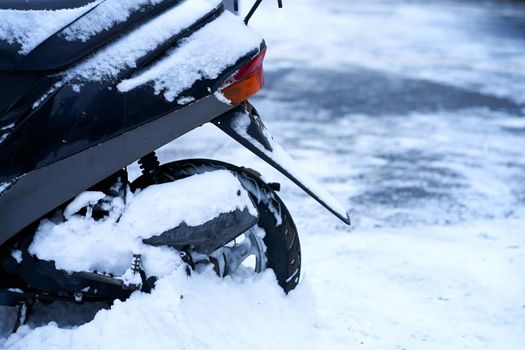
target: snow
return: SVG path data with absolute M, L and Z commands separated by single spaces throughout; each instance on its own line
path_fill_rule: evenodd
M 125 206 L 118 197 L 112 204 L 114 209 L 107 219 L 98 221 L 75 214 L 82 206 L 104 196 L 98 192 L 86 192 L 78 196 L 68 207 L 68 221 L 56 223 L 50 220 L 43 220 L 29 249 L 30 253 L 43 260 L 54 261 L 57 268 L 69 271 L 97 271 L 119 276 L 123 275 L 131 264 L 134 254 L 142 254 L 145 272 L 150 276 L 163 276 L 172 271 L 180 264 L 179 252 L 167 247 L 154 247 L 144 244 L 142 240 L 158 235 L 185 222 L 189 226 L 197 226 L 209 221 L 221 214 L 247 208 L 252 215 L 257 216 L 257 212 L 246 191 L 234 175 L 226 170 L 218 170 L 192 176 L 172 183 L 150 186 L 137 194 L 128 196 L 128 201 Z
M 86 349 L 112 349 L 116 348 L 141 349 L 145 347 L 177 349 L 238 348 L 262 349 L 286 347 L 293 348 L 299 345 L 320 348 L 324 345 L 307 332 L 315 323 L 312 306 L 306 303 L 308 292 L 307 288 L 293 293 L 294 298 L 286 298 L 281 290 L 275 287 L 275 277 L 270 273 L 244 279 L 228 277 L 222 281 L 211 271 L 188 277 L 184 271 L 177 271 L 160 281 L 151 295 L 135 293 L 124 303 L 117 301 L 111 310 L 101 310 L 95 317 L 94 321 L 73 329 L 60 328 L 54 323 L 47 324 L 33 331 L 28 327 L 22 327 L 18 333 L 9 339 L 5 346 L 12 349 L 37 348 L 42 347 L 42 338 L 45 337 L 45 343 L 59 349 L 65 348 Z M 260 339 L 270 340 L 261 342 Z
M 285 346 L 290 349 L 345 349 L 356 347 L 368 349 L 391 349 L 397 347 L 435 349 L 455 349 L 459 346 L 475 349 L 521 349 L 523 335 L 519 321 L 523 322 L 521 292 L 524 286 L 519 272 L 525 260 L 519 249 L 509 248 L 511 244 L 522 242 L 518 221 L 480 221 L 454 227 L 425 227 L 425 235 L 418 235 L 418 229 L 366 230 L 355 235 L 306 233 L 303 237 L 305 276 L 298 289 L 286 297 L 278 287 L 271 272 L 248 278 L 236 276 L 220 280 L 212 271 L 187 277 L 184 271 L 175 271 L 160 280 L 151 295 L 135 292 L 125 303 L 118 302 L 108 310 L 100 310 L 92 321 L 74 328 L 60 327 L 44 318 L 40 325 L 24 326 L 3 345 L 10 349 L 37 348 L 43 344 L 52 344 L 56 349 L 69 348 L 88 349 L 122 347 L 137 349 L 147 346 L 157 349 L 168 347 L 172 348 L 265 349 Z
M 81 209 L 85 207 L 91 206 L 95 204 L 100 200 L 106 196 L 103 192 L 93 191 L 86 191 L 77 196 L 64 210 L 64 218 L 68 219 L 75 214 Z
M 137 264 L 135 264 L 135 259 L 132 263 L 132 266 L 129 267 L 122 276 L 118 277 L 123 281 L 123 285 L 126 286 L 134 288 L 137 287 L 139 290 L 142 285 L 142 278 L 139 271 L 136 270 L 135 266 L 140 264 L 141 255 L 136 255 L 137 259 Z
M 329 253 L 330 269 L 309 274 L 310 282 L 316 286 L 316 299 L 319 305 L 318 314 L 325 330 L 341 340 L 338 348 L 353 347 L 372 349 L 413 348 L 436 349 L 456 349 L 460 348 L 481 349 L 520 349 L 523 343 L 523 295 L 524 281 L 519 272 L 524 259 L 523 254 L 509 247 L 515 244 L 523 245 L 519 227 L 521 220 L 481 220 L 454 226 L 435 226 L 371 229 L 349 236 L 345 234 L 331 235 L 328 241 L 324 235 L 306 236 L 303 241 L 306 269 L 312 270 L 314 264 L 321 264 L 316 253 Z
M 18 250 L 12 250 L 11 253 L 11 255 L 17 262 L 19 264 L 21 263 L 23 258 L 22 257 L 22 251 Z
M 156 94 L 162 93 L 166 100 L 172 102 L 183 90 L 192 86 L 194 82 L 204 79 L 215 79 L 226 68 L 236 63 L 239 58 L 259 48 L 262 42 L 262 37 L 254 30 L 245 26 L 242 20 L 229 12 L 225 12 L 215 20 L 204 27 L 183 41 L 180 46 L 174 49 L 152 67 L 134 77 L 124 80 L 117 86 L 120 91 L 127 92 L 141 85 L 149 83 L 153 85 Z
M 5 41 L 11 44 L 18 43 L 21 47 L 18 54 L 26 55 L 48 38 L 79 17 L 97 5 L 100 1 L 93 1 L 87 5 L 77 8 L 54 10 L 30 10 L 26 11 L 22 10 L 4 9 L 0 9 L 0 17 L 3 21 L 0 21 L 0 40 Z
M 181 105 L 185 105 L 190 103 L 196 100 L 195 99 L 195 98 L 191 96 L 183 96 L 177 99 L 177 103 Z
M 61 34 L 66 40 L 73 41 L 80 40 L 84 42 L 88 40 L 95 35 L 101 32 L 109 29 L 115 25 L 126 21 L 132 13 L 151 5 L 156 5 L 164 0 L 106 0 L 97 6 L 97 7 L 62 31 Z
M 9 124 L 0 128 L 0 143 L 1 143 L 7 139 L 7 138 L 10 133 L 11 129 L 13 129 L 15 125 L 16 124 L 13 123 Z
M 12 182 L 11 181 L 7 181 L 7 182 L 0 183 L 0 194 L 1 194 L 10 186 Z
M 226 104 L 232 104 L 232 102 L 219 90 L 215 92 L 214 95 L 217 99 L 218 100 Z
M 198 226 L 218 216 L 222 213 L 226 213 L 247 208 L 253 216 L 257 216 L 257 212 L 244 188 L 232 173 L 226 170 L 218 170 L 193 176 L 171 183 L 160 185 L 150 186 L 135 196 L 134 200 L 130 203 L 120 221 L 121 224 L 126 226 L 130 229 L 141 233 L 141 238 L 146 239 L 159 234 L 184 222 L 189 226 Z M 163 208 L 166 196 L 173 199 L 173 206 Z
M 15 124 L 16 123 L 11 123 L 7 125 L 0 128 L 0 131 L 4 131 L 14 128 Z

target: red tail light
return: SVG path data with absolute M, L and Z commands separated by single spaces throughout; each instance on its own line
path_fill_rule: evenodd
M 264 49 L 255 57 L 239 69 L 232 77 L 227 80 L 221 89 L 225 97 L 233 103 L 236 104 L 243 102 L 260 90 L 264 84 L 263 62 L 266 51 L 266 49 Z

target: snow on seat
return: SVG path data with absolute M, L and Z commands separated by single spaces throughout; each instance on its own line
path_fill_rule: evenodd
M 18 71 L 16 70 L 34 71 L 59 69 L 81 59 L 109 41 L 122 34 L 131 26 L 146 21 L 160 12 L 170 7 L 178 5 L 182 0 L 76 0 L 70 1 L 60 0 L 0 1 L 0 70 Z
M 21 5 L 13 9 L 11 7 L 11 0 L 8 3 L 4 4 L 0 10 L 0 69 L 7 70 L 16 70 L 25 66 L 25 61 L 32 58 L 31 52 L 63 28 L 93 8 L 97 3 L 92 1 L 81 7 L 52 10 L 45 10 L 21 9 Z M 22 0 L 18 3 L 24 3 Z
M 54 10 L 72 8 L 83 7 L 94 0 L 27 0 L 23 1 L 17 0 L 0 0 L 0 9 L 28 10 Z

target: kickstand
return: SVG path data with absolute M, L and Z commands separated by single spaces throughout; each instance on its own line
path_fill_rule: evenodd
M 14 325 L 12 332 L 12 333 L 16 333 L 20 326 L 23 325 L 27 324 L 29 317 L 31 313 L 34 302 L 34 300 L 32 299 L 26 299 L 28 300 L 22 301 L 17 305 L 17 318 Z

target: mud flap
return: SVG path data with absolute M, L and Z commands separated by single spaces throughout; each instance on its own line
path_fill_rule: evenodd
M 322 205 L 345 223 L 350 224 L 349 216 L 343 206 L 330 194 L 326 191 L 295 162 L 273 138 L 266 128 L 256 110 L 249 103 L 237 107 L 215 119 L 212 122 L 223 131 L 242 145 L 276 169 L 287 177 Z

